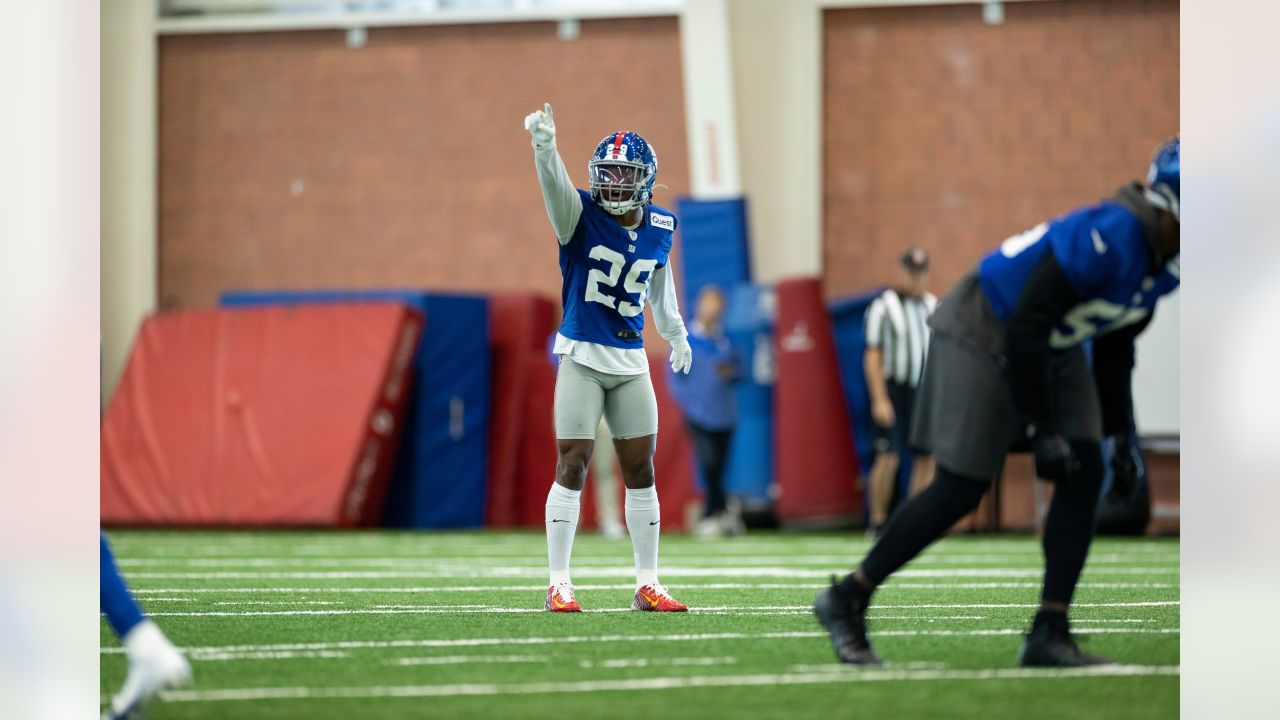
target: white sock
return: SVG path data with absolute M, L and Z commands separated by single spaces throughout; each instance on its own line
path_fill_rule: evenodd
M 545 513 L 550 577 L 550 585 L 570 582 L 569 567 L 571 552 L 579 516 L 581 491 L 569 489 L 557 483 L 553 482 L 547 498 Z
M 655 485 L 641 489 L 626 489 L 625 516 L 629 533 L 632 539 L 635 560 L 637 588 L 651 584 L 658 584 L 657 569 L 660 523 L 660 509 Z

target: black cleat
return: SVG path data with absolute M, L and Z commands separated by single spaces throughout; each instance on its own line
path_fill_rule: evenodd
M 832 586 L 818 594 L 814 604 L 814 612 L 822 627 L 829 633 L 836 656 L 843 663 L 859 665 L 879 666 L 883 663 L 874 652 L 867 637 L 865 620 L 866 604 L 865 599 L 857 598 L 851 599 L 835 584 L 834 577 Z
M 1034 622 L 1031 630 L 1026 636 L 1019 654 L 1019 664 L 1024 667 L 1079 667 L 1112 664 L 1112 660 L 1087 653 L 1079 649 L 1065 620 L 1045 620 L 1038 616 Z

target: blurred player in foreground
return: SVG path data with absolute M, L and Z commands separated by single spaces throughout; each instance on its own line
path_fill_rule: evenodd
M 191 681 L 191 669 L 186 659 L 151 620 L 147 619 L 128 590 L 119 572 L 105 536 L 100 536 L 100 607 L 116 634 L 121 638 L 128 659 L 129 669 L 123 688 L 114 698 L 103 716 L 105 720 L 116 720 L 139 717 L 145 703 L 159 691 L 187 684 Z
M 579 515 L 580 497 L 602 414 L 611 430 L 626 491 L 624 514 L 634 550 L 637 589 L 631 603 L 634 610 L 665 612 L 687 611 L 688 607 L 672 598 L 657 576 L 660 515 L 652 462 L 656 446 L 657 406 L 642 338 L 644 304 L 648 298 L 658 331 L 671 345 L 671 367 L 687 374 L 693 359 L 668 262 L 677 220 L 671 212 L 650 203 L 657 172 L 657 157 L 645 139 L 633 132 L 617 131 L 600 142 L 588 164 L 589 192 L 575 189 L 555 146 L 556 131 L 550 103 L 525 118 L 525 129 L 531 134 L 537 174 L 553 230 L 557 236 L 562 277 L 563 320 L 553 350 L 561 358 L 555 392 L 554 413 L 558 450 L 556 478 L 547 497 L 546 518 L 550 581 L 544 608 L 554 612 L 579 612 L 568 568 Z
M 1111 662 L 1080 650 L 1070 632 L 1068 610 L 1093 537 L 1095 511 L 1104 474 L 1100 437 L 1128 433 L 1132 416 L 1131 374 L 1134 363 L 1134 339 L 1148 323 L 1158 299 L 1178 287 L 1180 159 L 1177 137 L 1157 149 L 1145 185 L 1136 182 L 1120 188 L 1111 199 L 1075 211 L 1006 240 L 953 288 L 930 320 L 933 335 L 912 429 L 912 445 L 933 451 L 938 466 L 935 482 L 900 508 L 856 571 L 817 596 L 814 609 L 842 663 L 880 664 L 867 636 L 865 614 L 876 588 L 978 505 L 1019 433 L 1024 431 L 1034 452 L 1036 476 L 1056 483 L 1043 534 L 1045 572 L 1040 606 L 1018 657 L 1023 666 L 1083 666 Z M 1081 343 L 1093 339 L 1092 373 Z

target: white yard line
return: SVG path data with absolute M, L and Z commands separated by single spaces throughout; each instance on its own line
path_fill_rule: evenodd
M 247 594 L 268 593 L 308 594 L 353 593 L 409 593 L 468 592 L 545 592 L 546 584 L 532 585 L 494 585 L 386 587 L 317 587 L 133 588 L 134 595 L 218 594 L 223 593 Z M 1040 589 L 1040 582 L 934 583 L 891 582 L 880 589 L 881 593 L 902 590 L 973 589 Z M 746 590 L 810 590 L 827 588 L 829 583 L 682 583 L 682 589 L 695 590 L 718 590 L 723 589 Z M 1125 583 L 1081 582 L 1077 588 L 1114 589 L 1179 589 L 1177 583 Z M 634 590 L 634 583 L 616 583 L 612 584 L 579 584 L 574 586 L 577 591 L 620 590 Z M 191 598 L 171 597 L 147 597 L 148 600 L 187 601 Z
M 423 614 L 516 614 L 545 612 L 543 608 L 478 605 L 380 605 L 369 608 L 220 611 L 163 611 L 149 613 L 154 617 L 258 617 Z M 923 604 L 875 605 L 876 610 L 899 609 L 1026 609 L 1039 607 L 1038 603 L 940 603 L 936 604 Z M 750 614 L 772 611 L 812 612 L 810 605 L 789 605 L 785 606 L 711 606 L 692 609 L 696 613 Z M 1074 608 L 1179 606 L 1181 601 L 1139 601 L 1126 602 L 1074 603 Z M 632 608 L 597 608 L 585 612 L 630 612 Z M 929 615 L 909 619 L 929 619 Z
M 647 658 L 622 658 L 597 661 L 589 660 L 581 660 L 578 667 L 586 669 L 596 668 L 609 669 L 638 668 L 654 666 L 710 666 L 734 664 L 738 662 L 736 657 L 728 656 L 726 657 L 664 657 L 654 660 Z
M 709 687 L 742 687 L 895 681 L 1049 679 L 1107 677 L 1178 676 L 1179 666 L 1148 666 L 1110 665 L 1086 668 L 1058 669 L 1007 668 L 972 670 L 865 670 L 854 673 L 836 672 L 668 677 L 560 682 L 493 684 L 489 683 L 355 687 L 286 687 L 177 690 L 162 693 L 161 697 L 170 702 L 219 702 L 224 701 L 310 699 L 343 699 L 546 694 L 652 690 Z
M 783 639 L 825 637 L 824 632 L 806 631 L 802 632 L 727 633 L 670 634 L 660 635 L 622 635 L 576 636 L 437 639 L 358 640 L 304 643 L 287 643 L 217 646 L 194 646 L 181 648 L 190 654 L 265 651 L 330 650 L 407 648 L 431 647 L 436 648 L 516 645 L 536 645 L 623 642 L 664 642 L 752 639 Z M 123 646 L 100 648 L 102 654 L 123 654 Z
M 346 604 L 340 601 L 304 600 L 258 600 L 246 599 L 248 600 L 215 601 L 211 604 L 222 606 L 259 605 L 335 605 Z M 160 599 L 162 598 L 148 598 L 148 600 Z
M 482 554 L 526 552 L 530 545 L 545 541 L 542 532 L 511 533 L 427 531 L 398 536 L 393 531 L 377 530 L 363 533 L 326 531 L 305 539 L 272 533 L 248 536 L 222 532 L 203 534 L 196 532 L 138 534 L 128 538 L 107 532 L 114 548 L 142 553 L 181 555 L 187 549 L 193 552 L 261 550 L 355 555 L 366 549 L 382 553 L 403 552 L 407 554 L 464 553 Z M 714 543 L 694 542 L 679 533 L 667 533 L 673 551 L 706 554 L 727 554 L 768 551 L 780 548 L 801 548 L 808 551 L 839 552 L 869 548 L 872 543 L 860 537 L 756 535 Z M 947 538 L 929 552 L 987 551 L 1002 552 L 1039 552 L 1041 543 L 1033 537 L 978 538 L 958 535 Z M 1175 539 L 1148 538 L 1132 542 L 1100 538 L 1093 543 L 1097 550 L 1108 552 L 1174 552 L 1180 543 Z M 582 546 L 600 552 L 610 548 L 627 546 L 626 540 L 606 540 L 590 532 L 583 532 L 577 537 Z M 181 543 L 180 549 L 171 543 Z
M 121 567 L 151 567 L 306 568 L 413 568 L 438 567 L 450 569 L 491 565 L 508 565 L 523 558 L 519 556 L 472 556 L 451 555 L 440 557 L 353 557 L 293 558 L 264 557 L 221 558 L 185 557 L 161 558 L 122 558 L 117 561 Z M 666 559 L 677 563 L 713 566 L 717 562 L 730 562 L 747 565 L 778 565 L 851 564 L 857 557 L 851 554 L 811 554 L 795 553 L 778 555 L 749 555 L 722 557 L 703 555 L 695 557 L 672 556 Z M 1036 564 L 1043 556 L 1038 552 L 990 554 L 984 553 L 953 554 L 926 554 L 912 561 L 914 565 L 1003 563 L 1016 558 Z M 1164 563 L 1179 564 L 1179 555 L 1094 553 L 1088 561 L 1095 564 Z M 627 554 L 623 552 L 613 555 L 581 554 L 576 559 L 580 562 L 606 563 L 618 559 L 626 559 Z M 527 552 L 524 557 L 537 556 Z
M 667 642 L 733 640 L 827 638 L 826 632 L 812 631 L 740 633 L 733 632 L 654 635 L 622 635 L 477 638 L 370 641 L 361 640 L 311 643 L 292 643 L 226 646 L 183 647 L 184 651 L 195 657 L 208 653 L 217 654 L 239 652 L 374 649 L 431 647 L 436 648 L 537 645 L 624 642 Z M 992 636 L 1021 635 L 1026 632 L 1026 627 L 976 630 L 882 630 L 873 633 L 875 637 L 956 636 Z M 1072 628 L 1077 634 L 1179 634 L 1180 628 L 1119 628 L 1091 627 L 1086 624 Z M 120 654 L 124 652 L 122 646 L 100 648 L 101 654 Z
M 469 664 L 504 663 L 537 663 L 546 662 L 549 658 L 545 656 L 515 655 L 471 655 L 465 656 L 409 657 L 404 657 L 386 661 L 387 663 L 402 666 L 423 666 Z
M 544 577 L 546 568 L 525 566 L 479 568 L 455 572 L 429 571 L 294 571 L 268 572 L 244 571 L 186 572 L 147 572 L 129 573 L 130 579 L 169 580 L 179 579 L 198 580 L 244 579 L 420 579 Z M 806 569 L 783 567 L 731 567 L 697 568 L 671 566 L 661 569 L 664 577 L 729 577 L 826 578 L 833 574 L 845 574 L 848 568 Z M 990 577 L 996 578 L 1041 577 L 1044 571 L 1042 567 L 1003 568 L 904 569 L 895 574 L 895 578 Z M 1088 567 L 1084 572 L 1089 575 L 1179 575 L 1179 569 L 1168 567 Z M 576 567 L 572 572 L 579 577 L 631 577 L 634 573 L 633 568 L 620 566 L 608 567 Z
M 343 651 L 319 650 L 317 651 L 258 651 L 219 653 L 202 653 L 194 659 L 205 662 L 224 661 L 265 660 L 300 659 L 344 659 L 349 657 L 351 653 Z

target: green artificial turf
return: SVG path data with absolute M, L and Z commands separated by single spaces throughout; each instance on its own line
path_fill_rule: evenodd
M 740 539 L 704 543 L 679 535 L 663 536 L 660 574 L 674 596 L 694 608 L 688 615 L 627 612 L 634 589 L 630 543 L 583 534 L 575 543 L 573 573 L 585 614 L 565 615 L 541 612 L 546 586 L 544 538 L 527 533 L 280 532 L 109 532 L 121 568 L 144 608 L 192 661 L 196 683 L 151 705 L 152 718 L 615 718 L 1001 718 L 1173 718 L 1178 716 L 1179 610 L 1178 541 L 1101 539 L 1095 543 L 1072 615 L 1085 649 L 1122 663 L 1098 675 L 1017 669 L 1016 652 L 1037 600 L 1042 560 L 1034 537 L 950 537 L 929 550 L 883 587 L 870 614 L 874 642 L 887 667 L 871 671 L 838 666 L 808 607 L 829 574 L 847 572 L 868 546 L 860 536 L 756 533 Z M 101 682 L 104 701 L 122 683 L 127 664 L 106 621 L 102 622 Z

